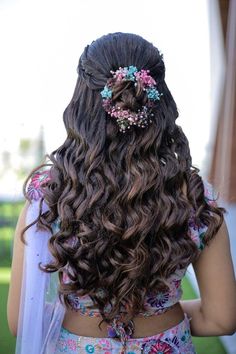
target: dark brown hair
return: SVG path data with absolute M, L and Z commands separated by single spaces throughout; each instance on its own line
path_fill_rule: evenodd
M 46 271 L 53 272 L 59 270 L 60 274 L 68 265 L 71 284 L 60 283 L 59 293 L 69 307 L 67 295 L 76 292 L 79 296 L 87 294 L 91 297 L 100 310 L 104 320 L 108 322 L 118 313 L 121 305 L 129 304 L 131 318 L 143 308 L 144 299 L 147 294 L 168 289 L 168 278 L 178 268 L 185 268 L 199 255 L 198 247 L 188 235 L 188 223 L 191 211 L 194 211 L 196 224 L 203 223 L 208 226 L 203 243 L 208 243 L 218 230 L 223 220 L 223 209 L 209 205 L 205 200 L 203 182 L 197 168 L 193 168 L 187 139 L 182 130 L 176 123 L 178 113 L 176 105 L 165 81 L 165 68 L 162 56 L 157 48 L 137 34 L 114 33 L 101 37 L 85 48 L 78 65 L 78 79 L 72 99 L 65 110 L 63 118 L 67 134 L 65 142 L 49 156 L 51 167 L 51 180 L 45 184 L 44 199 L 50 210 L 39 214 L 38 226 L 51 228 L 52 223 L 59 217 L 60 227 L 59 231 L 51 235 L 49 246 L 55 261 L 45 267 Z M 157 88 L 163 95 L 154 108 L 154 116 L 150 125 L 146 129 L 134 127 L 124 134 L 120 132 L 115 121 L 108 116 L 102 106 L 101 91 L 111 75 L 110 71 L 130 65 L 136 66 L 139 70 L 148 69 L 157 83 Z M 146 97 L 127 83 L 117 83 L 114 101 L 124 107 L 135 111 L 145 103 Z M 104 313 L 104 307 L 112 303 L 111 313 Z M 98 289 L 103 289 L 105 296 L 99 295 Z M 74 235 L 76 242 L 68 242 Z M 185 185 L 186 193 L 182 192 Z

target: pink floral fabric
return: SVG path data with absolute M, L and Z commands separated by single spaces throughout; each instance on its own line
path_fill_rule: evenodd
M 79 336 L 71 333 L 64 328 L 62 328 L 57 344 L 55 354 L 67 353 L 68 354 L 85 354 L 89 353 L 100 354 L 155 354 L 196 354 L 191 338 L 190 325 L 187 315 L 185 314 L 184 320 L 177 325 L 163 332 L 153 336 L 140 338 L 132 338 L 127 340 L 125 348 L 120 341 L 110 338 L 99 338 Z

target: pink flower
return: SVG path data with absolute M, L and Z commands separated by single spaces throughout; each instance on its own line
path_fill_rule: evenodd
M 168 344 L 164 342 L 159 342 L 161 343 L 158 343 L 151 348 L 151 353 L 157 353 L 170 354 L 172 353 L 172 349 Z
M 137 79 L 141 81 L 143 85 L 144 86 L 148 86 L 150 87 L 156 85 L 156 81 L 149 75 L 149 71 L 147 70 L 142 70 L 140 71 L 135 74 L 136 78 Z
M 68 339 L 67 344 L 68 344 L 68 348 L 72 350 L 76 350 L 77 348 L 76 341 L 71 339 Z
M 152 341 L 147 341 L 144 345 L 142 349 L 142 353 L 147 354 L 155 354 L 153 353 L 160 354 L 173 354 L 173 352 L 172 348 L 168 343 L 158 340 L 150 340 Z
M 111 345 L 110 341 L 105 338 L 101 338 L 99 341 L 99 344 L 102 346 L 103 350 L 109 350 L 111 349 Z

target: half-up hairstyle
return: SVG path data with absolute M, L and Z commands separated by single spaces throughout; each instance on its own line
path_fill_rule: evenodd
M 119 312 L 120 306 L 126 304 L 130 310 L 130 319 L 142 310 L 145 296 L 149 293 L 168 290 L 168 278 L 179 268 L 184 268 L 197 258 L 200 252 L 188 232 L 189 219 L 193 213 L 197 225 L 204 224 L 208 226 L 203 242 L 207 245 L 217 232 L 223 221 L 223 209 L 207 202 L 204 193 L 204 185 L 197 168 L 193 168 L 187 139 L 182 130 L 176 123 L 178 112 L 175 102 L 165 82 L 165 69 L 163 58 L 158 49 L 138 35 L 119 33 L 114 33 L 101 37 L 85 48 L 78 65 L 78 78 L 73 96 L 64 113 L 63 119 L 67 133 L 67 137 L 64 143 L 49 155 L 50 163 L 50 180 L 45 183 L 43 199 L 49 207 L 49 211 L 40 213 L 37 222 L 39 227 L 46 227 L 51 230 L 52 223 L 59 219 L 59 231 L 52 234 L 49 245 L 54 261 L 44 267 L 45 271 L 52 272 L 59 270 L 60 275 L 66 268 L 72 283 L 64 284 L 61 277 L 59 292 L 66 305 L 70 306 L 67 300 L 69 294 L 75 293 L 79 296 L 89 295 L 100 310 L 104 320 L 110 322 Z M 116 122 L 107 114 L 102 106 L 101 92 L 111 75 L 111 71 L 132 65 L 140 69 L 149 70 L 151 75 L 157 83 L 157 88 L 163 95 L 154 107 L 152 123 L 144 129 L 134 126 L 124 134 L 120 133 Z M 146 102 L 143 94 L 133 88 L 130 83 L 123 82 L 114 87 L 114 103 L 135 111 Z M 105 313 L 104 309 L 107 304 L 112 304 L 111 313 Z M 105 295 L 101 297 L 97 289 L 102 289 Z

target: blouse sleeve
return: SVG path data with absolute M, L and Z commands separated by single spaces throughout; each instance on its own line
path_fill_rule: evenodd
M 203 241 L 207 230 L 208 226 L 202 223 L 199 225 L 196 224 L 194 214 L 190 217 L 189 224 L 189 234 L 192 239 L 196 244 L 199 250 L 201 251 L 204 249 L 205 245 Z M 212 185 L 207 181 L 203 181 L 204 187 L 204 193 L 205 201 L 210 205 L 215 207 L 219 204 L 217 204 L 218 194 Z
M 46 171 L 38 171 L 34 173 L 29 182 L 28 187 L 26 192 L 29 199 L 32 200 L 37 201 L 43 197 L 43 186 L 51 179 L 49 170 L 44 170 Z
M 218 194 L 217 192 L 212 185 L 207 181 L 203 181 L 204 185 L 204 194 L 206 202 L 210 205 L 215 207 L 219 204 L 217 204 Z

